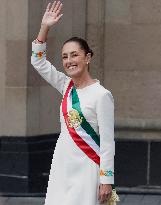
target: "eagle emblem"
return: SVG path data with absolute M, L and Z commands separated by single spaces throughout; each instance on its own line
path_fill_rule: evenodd
M 74 109 L 73 109 L 69 111 L 68 114 L 68 126 L 74 128 L 78 128 L 81 124 L 83 119 L 84 118 L 80 116 L 78 111 Z

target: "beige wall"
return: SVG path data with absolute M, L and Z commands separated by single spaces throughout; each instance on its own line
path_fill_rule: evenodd
M 6 55 L 5 38 L 5 9 L 4 11 L 5 0 L 4 0 L 1 2 L 0 13 L 0 23 L 1 27 L 0 38 L 1 51 L 0 58 L 0 114 L 0 131 L 1 131 L 0 135 L 3 135 L 4 131 L 4 100 L 5 83 L 5 71 Z
M 160 14 L 161 5 L 160 1 L 142 0 L 108 0 L 104 1 L 94 0 L 88 0 L 87 25 L 87 36 L 96 53 L 96 59 L 93 66 L 95 76 L 99 76 L 102 82 L 107 89 L 111 90 L 115 100 L 115 115 L 116 137 L 123 138 L 150 138 L 156 139 L 160 138 L 161 122 L 161 111 L 160 107 L 161 97 L 161 47 L 161 29 L 160 25 L 161 21 L 161 12 Z
M 161 98 L 161 56 L 160 58 L 161 50 L 160 38 L 161 36 L 161 29 L 160 25 L 161 21 L 161 15 L 159 11 L 161 7 L 160 1 L 142 0 L 134 0 L 136 1 L 128 0 L 108 0 L 106 6 L 106 13 L 105 22 L 106 20 L 105 29 L 105 51 L 106 55 L 105 62 L 105 85 L 110 87 L 112 89 L 115 96 L 117 110 L 116 111 L 118 118 L 147 119 L 161 119 L 161 114 L 160 104 Z
M 48 39 L 48 58 L 58 69 L 63 71 L 62 67 L 60 54 L 62 43 L 71 36 L 78 35 L 87 39 L 95 54 L 91 68 L 91 72 L 94 77 L 100 79 L 102 83 L 107 89 L 111 90 L 115 100 L 115 123 L 117 128 L 121 128 L 123 131 L 116 131 L 116 137 L 149 138 L 160 138 L 160 132 L 155 132 L 161 128 L 161 111 L 160 107 L 161 95 L 161 73 L 160 69 L 161 65 L 161 29 L 160 25 L 161 21 L 161 4 L 159 0 L 154 1 L 148 0 L 72 0 L 64 1 L 64 17 L 57 27 L 51 30 Z M 40 77 L 33 68 L 30 63 L 31 47 L 31 43 L 38 33 L 43 12 L 49 0 L 17 0 L 13 1 L 9 0 L 0 0 L 1 5 L 0 10 L 0 23 L 1 27 L 0 38 L 1 47 L 0 62 L 1 62 L 0 69 L 0 136 L 6 135 L 13 136 L 28 136 L 51 133 L 55 133 L 60 131 L 59 116 L 59 107 L 61 96 Z M 135 129 L 137 133 L 133 131 Z
M 2 71 L 0 77 L 1 90 L 0 95 L 0 114 L 1 112 L 0 119 L 1 124 L 0 135 L 17 135 L 24 136 L 26 132 L 26 82 L 27 60 L 27 34 L 28 26 L 27 28 L 28 6 L 27 1 L 23 0 L 9 1 L 4 1 L 0 1 L 1 6 L 0 10 L 1 28 L 1 55 L 1 63 L 0 70 Z

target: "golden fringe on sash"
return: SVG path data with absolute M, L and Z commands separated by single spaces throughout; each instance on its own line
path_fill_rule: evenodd
M 119 200 L 120 202 L 119 196 L 117 194 L 115 188 L 114 190 L 113 188 L 111 197 L 107 203 L 107 205 L 116 205 Z

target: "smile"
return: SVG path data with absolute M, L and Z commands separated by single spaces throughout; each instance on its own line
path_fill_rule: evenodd
M 72 70 L 74 70 L 78 67 L 76 65 L 72 65 L 67 67 L 69 68 L 67 69 Z

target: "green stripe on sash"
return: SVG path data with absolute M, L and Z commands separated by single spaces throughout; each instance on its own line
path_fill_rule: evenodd
M 84 116 L 81 110 L 79 98 L 75 87 L 73 85 L 72 94 L 72 108 L 77 110 L 79 113 L 80 117 L 83 117 L 82 121 L 81 126 L 86 132 L 89 136 L 90 135 L 97 145 L 100 146 L 100 139 L 96 132 L 94 130 L 91 126 L 87 121 Z

